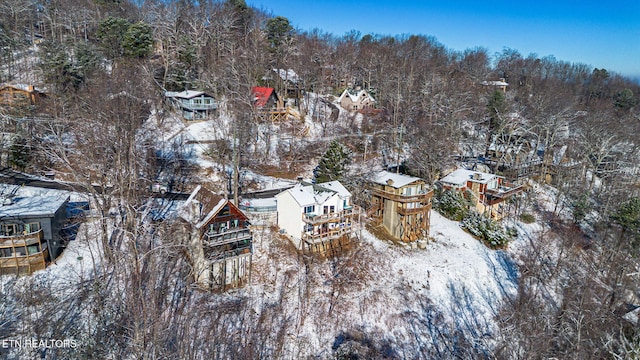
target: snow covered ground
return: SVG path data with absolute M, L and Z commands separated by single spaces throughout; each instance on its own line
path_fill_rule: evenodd
M 266 234 L 256 233 L 253 286 L 247 290 L 250 297 L 262 299 L 256 305 L 255 312 L 260 312 L 265 302 L 281 303 L 286 316 L 297 320 L 287 327 L 293 338 L 288 343 L 289 355 L 295 357 L 330 353 L 336 345 L 356 332 L 377 342 L 385 342 L 397 352 L 402 351 L 408 356 L 431 356 L 440 351 L 455 351 L 456 344 L 447 344 L 455 331 L 466 336 L 480 352 L 489 353 L 492 337 L 497 330 L 495 319 L 505 296 L 515 296 L 518 273 L 509 255 L 504 251 L 490 250 L 459 227 L 457 223 L 446 219 L 434 211 L 431 222 L 431 234 L 435 240 L 424 249 L 417 249 L 377 239 L 366 230 L 361 231 L 362 241 L 351 254 L 339 259 L 304 259 L 289 248 L 288 240 Z
M 498 331 L 496 319 L 504 299 L 515 295 L 518 273 L 508 252 L 491 250 L 460 228 L 457 222 L 449 221 L 433 210 L 431 220 L 431 241 L 424 250 L 380 240 L 364 229 L 360 233 L 362 240 L 349 252 L 340 258 L 326 259 L 305 256 L 295 251 L 289 240 L 267 227 L 254 231 L 254 255 L 251 285 L 223 295 L 204 295 L 212 303 L 222 303 L 239 298 L 246 299 L 254 323 L 264 322 L 278 334 L 272 341 L 282 341 L 282 349 L 277 358 L 332 358 L 336 350 L 353 339 L 401 358 L 430 358 L 445 354 L 456 354 L 463 358 L 469 354 L 489 354 Z M 89 222 L 82 225 L 77 238 L 52 265 L 30 277 L 10 278 L 21 283 L 39 282 L 51 284 L 52 289 L 72 289 L 92 277 L 92 273 L 101 267 L 99 240 L 95 237 L 97 222 Z M 250 331 L 259 331 L 261 327 L 257 326 Z M 245 316 L 247 311 L 238 309 Z

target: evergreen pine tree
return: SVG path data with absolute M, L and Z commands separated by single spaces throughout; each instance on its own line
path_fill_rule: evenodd
M 31 148 L 24 137 L 18 137 L 11 146 L 8 160 L 10 165 L 14 168 L 19 170 L 24 171 L 29 164 L 31 159 Z
M 330 143 L 329 147 L 321 159 L 318 165 L 314 170 L 315 181 L 319 183 L 336 180 L 340 180 L 344 176 L 351 161 L 349 152 L 341 144 L 334 140 Z
M 487 106 L 487 110 L 489 115 L 490 125 L 490 130 L 495 131 L 501 128 L 503 124 L 502 121 L 502 116 L 506 113 L 507 109 L 507 105 L 504 94 L 500 90 L 495 90 L 492 94 L 488 102 Z
M 138 22 L 129 26 L 122 39 L 122 45 L 125 55 L 132 57 L 143 57 L 151 54 L 153 47 L 153 30 L 151 26 L 143 22 Z

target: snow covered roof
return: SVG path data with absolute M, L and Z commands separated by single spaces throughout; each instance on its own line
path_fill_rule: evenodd
M 290 69 L 274 69 L 276 68 L 272 69 L 282 80 L 289 81 L 295 84 L 297 84 L 300 80 L 299 76 L 298 76 L 294 70 Z
M 201 91 L 185 90 L 186 91 L 178 92 L 165 92 L 165 96 L 167 97 L 185 99 L 190 99 L 203 95 L 213 98 L 212 96 L 206 93 Z
M 482 83 L 480 84 L 487 86 L 508 86 L 509 84 L 503 80 L 498 80 L 500 81 L 482 81 Z
M 338 102 L 341 102 L 345 97 L 349 97 L 351 101 L 352 102 L 357 103 L 361 102 L 360 98 L 364 95 L 364 99 L 368 98 L 370 101 L 375 102 L 375 98 L 374 100 L 369 93 L 364 90 L 360 90 L 353 92 L 349 91 L 349 89 L 345 89 L 343 93 L 341 95 L 338 100 Z
M 395 188 L 400 188 L 416 181 L 422 180 L 421 178 L 406 175 L 393 173 L 386 171 L 381 171 L 375 174 L 374 174 L 371 180 L 376 183 L 382 185 L 387 185 L 391 186 Z
M 471 170 L 461 169 L 457 169 L 440 180 L 440 182 L 460 186 L 465 186 L 467 181 L 470 181 L 478 183 L 486 183 L 495 178 L 499 177 L 498 175 L 480 172 Z
M 351 196 L 351 193 L 338 181 L 332 181 L 328 182 L 322 183 L 316 185 L 316 186 L 331 190 L 337 193 L 342 198 Z
M 200 228 L 208 222 L 228 203 L 227 199 L 219 195 L 215 194 L 199 185 L 198 185 L 193 191 L 186 201 L 178 210 L 178 214 L 181 218 L 190 223 L 195 225 L 196 228 Z
M 496 151 L 506 153 L 513 153 L 517 154 L 521 153 L 523 148 L 523 144 L 497 144 L 495 141 L 490 144 L 488 150 L 492 151 Z
M 18 83 L 7 83 L 0 85 L 0 89 L 11 88 L 27 92 L 41 92 L 40 90 L 36 89 L 33 85 Z
M 286 193 L 288 193 L 299 205 L 301 207 L 324 203 L 333 196 L 341 194 L 337 190 L 341 187 L 340 191 L 350 194 L 339 182 L 335 181 L 330 183 L 337 183 L 327 187 L 324 187 L 327 183 L 316 185 L 309 185 L 301 183 L 297 184 L 292 188 L 285 191 L 275 196 L 279 197 Z M 331 186 L 337 189 L 335 190 L 330 188 Z
M 37 194 L 30 194 L 22 188 L 6 200 L 0 196 L 0 221 L 4 218 L 27 217 L 51 217 L 70 200 L 69 195 L 63 192 L 57 191 L 44 191 Z

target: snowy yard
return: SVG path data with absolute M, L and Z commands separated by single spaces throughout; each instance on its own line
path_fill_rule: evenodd
M 435 240 L 424 250 L 407 247 L 377 239 L 365 230 L 361 231 L 363 240 L 353 253 L 342 258 L 333 260 L 305 259 L 293 252 L 285 239 L 274 238 L 267 234 L 257 234 L 255 241 L 254 274 L 252 287 L 245 290 L 251 298 L 262 299 L 256 303 L 255 311 L 259 312 L 265 303 L 282 304 L 283 316 L 296 320 L 286 325 L 292 338 L 287 347 L 292 357 L 331 352 L 330 345 L 334 348 L 354 334 L 373 339 L 410 354 L 430 355 L 443 351 L 456 352 L 461 344 L 449 343 L 452 333 L 461 332 L 469 339 L 474 339 L 476 351 L 488 352 L 492 334 L 497 331 L 495 320 L 504 297 L 515 295 L 518 275 L 515 265 L 505 251 L 490 250 L 459 227 L 457 223 L 446 219 L 434 211 L 431 222 L 431 234 Z

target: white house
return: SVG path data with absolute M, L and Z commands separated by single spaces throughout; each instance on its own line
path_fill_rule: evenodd
M 324 253 L 337 246 L 341 247 L 344 242 L 348 242 L 352 232 L 352 220 L 354 212 L 350 193 L 338 180 L 319 184 L 300 183 L 293 187 L 276 195 L 277 209 L 277 223 L 282 232 L 289 236 L 298 249 Z

